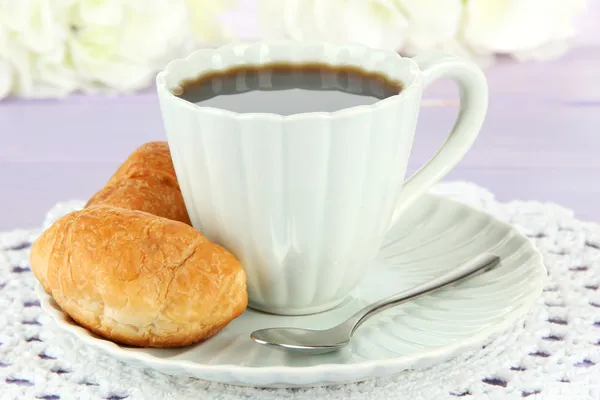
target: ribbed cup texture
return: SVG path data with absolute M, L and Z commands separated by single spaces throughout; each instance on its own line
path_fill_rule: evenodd
M 224 246 L 239 258 L 247 273 L 250 305 L 261 310 L 281 314 L 302 314 L 322 311 L 343 301 L 368 270 L 371 261 L 376 257 L 386 233 L 404 175 L 412 143 L 420 98 L 420 85 L 412 84 L 401 94 L 368 106 L 355 107 L 332 113 L 308 113 L 285 117 L 272 114 L 242 114 L 194 105 L 172 95 L 168 90 L 184 79 L 199 75 L 203 72 L 243 64 L 256 64 L 277 61 L 320 61 L 335 64 L 353 64 L 408 82 L 415 80 L 413 64 L 399 56 L 355 46 L 281 44 L 270 46 L 262 44 L 229 46 L 213 51 L 204 50 L 169 65 L 157 80 L 164 122 L 179 182 L 193 225 L 211 240 Z

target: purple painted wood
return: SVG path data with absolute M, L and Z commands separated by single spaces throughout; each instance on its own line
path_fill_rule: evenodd
M 600 220 L 600 187 L 597 182 L 600 175 L 600 84 L 597 73 L 600 68 L 600 42 L 586 42 L 560 60 L 544 63 L 515 64 L 505 63 L 487 70 L 491 97 L 488 117 L 482 133 L 472 150 L 447 179 L 470 180 L 493 191 L 501 200 L 526 199 L 557 202 L 573 209 L 581 219 Z M 58 201 L 73 198 L 86 198 L 101 187 L 130 151 L 143 142 L 165 138 L 156 97 L 152 89 L 139 94 L 127 96 L 94 97 L 74 96 L 61 101 L 28 101 L 11 99 L 0 104 L 0 230 L 38 226 L 48 208 Z M 456 113 L 456 105 L 440 107 L 426 102 L 421 114 L 410 167 L 413 171 L 431 156 L 450 128 Z M 427 90 L 427 100 L 456 98 L 455 89 L 446 81 Z

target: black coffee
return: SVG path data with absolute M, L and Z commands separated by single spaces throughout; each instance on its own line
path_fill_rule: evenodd
M 203 75 L 196 79 L 184 82 L 172 93 L 186 100 L 202 106 L 219 108 L 241 113 L 271 113 L 286 115 L 309 112 L 331 112 L 350 107 L 375 103 L 379 100 L 398 94 L 402 89 L 402 84 L 377 73 L 368 72 L 356 67 L 339 67 L 322 64 L 269 64 L 258 66 L 247 65 Z

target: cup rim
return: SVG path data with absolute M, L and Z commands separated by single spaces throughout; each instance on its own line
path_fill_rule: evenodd
M 376 49 L 357 43 L 337 43 L 321 41 L 266 40 L 265 41 L 229 43 L 218 47 L 202 48 L 192 52 L 185 57 L 171 60 L 156 76 L 156 88 L 160 97 L 166 96 L 166 98 L 178 105 L 191 111 L 208 113 L 218 116 L 239 119 L 250 119 L 293 120 L 311 118 L 341 118 L 359 114 L 372 112 L 391 103 L 399 101 L 412 94 L 419 85 L 418 84 L 421 80 L 420 70 L 416 61 L 409 57 L 405 57 L 396 52 L 390 50 Z M 387 56 L 395 58 L 399 61 L 406 63 L 413 78 L 408 83 L 402 82 L 405 86 L 400 92 L 370 104 L 348 107 L 329 112 L 325 111 L 304 112 L 285 115 L 268 112 L 238 112 L 216 107 L 202 106 L 188 101 L 175 95 L 167 86 L 166 77 L 173 72 L 173 69 L 191 62 L 198 54 L 208 52 L 215 53 L 221 51 L 231 51 L 234 47 L 263 46 L 314 46 L 316 45 L 334 47 L 352 47 L 361 49 L 365 51 L 383 53 Z

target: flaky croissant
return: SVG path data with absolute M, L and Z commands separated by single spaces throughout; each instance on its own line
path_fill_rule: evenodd
M 184 202 L 176 176 L 167 142 L 149 142 L 136 149 L 112 176 L 104 187 L 87 201 L 86 207 L 104 205 L 148 212 L 156 216 L 191 224 Z
M 182 220 L 189 221 L 182 201 L 173 205 L 170 200 L 180 198 L 173 193 L 178 186 L 171 178 L 172 164 L 163 144 L 150 144 L 138 149 L 84 209 L 70 213 L 58 220 L 35 241 L 31 249 L 30 260 L 34 274 L 44 288 L 73 320 L 97 334 L 113 341 L 129 345 L 149 347 L 175 347 L 195 343 L 213 335 L 242 313 L 247 306 L 246 277 L 240 262 L 224 248 L 211 242 Z M 154 157 L 142 152 L 158 150 Z M 176 221 L 164 216 L 178 216 Z M 139 206 L 143 211 L 131 209 Z

